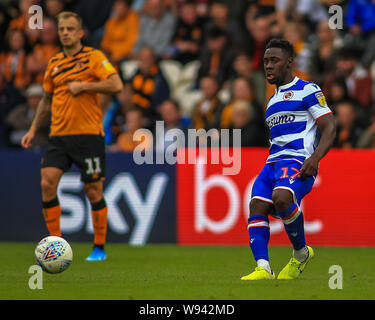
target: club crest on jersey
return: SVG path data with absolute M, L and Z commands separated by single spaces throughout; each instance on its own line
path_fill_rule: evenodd
M 288 91 L 284 93 L 283 98 L 285 100 L 290 100 L 293 96 L 294 95 L 292 91 Z
M 320 106 L 324 107 L 326 105 L 326 101 L 324 96 L 322 92 L 319 92 L 315 94 L 316 97 L 318 101 Z

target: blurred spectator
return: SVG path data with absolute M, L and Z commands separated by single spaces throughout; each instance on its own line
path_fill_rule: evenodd
M 362 35 L 366 36 L 370 34 L 375 28 L 375 4 L 371 1 L 353 0 L 349 0 L 346 16 L 346 23 L 351 33 L 357 35 Z
M 233 82 L 236 78 L 240 77 L 244 78 L 253 83 L 254 87 L 254 95 L 256 100 L 259 105 L 265 105 L 265 92 L 266 86 L 264 74 L 262 71 L 253 71 L 252 68 L 251 58 L 250 55 L 244 52 L 240 52 L 236 57 L 233 63 L 233 69 L 234 73 Z
M 209 15 L 210 19 L 207 23 L 205 29 L 205 33 L 208 37 L 208 32 L 215 27 L 219 28 L 225 31 L 229 39 L 231 39 L 232 44 L 238 46 L 242 45 L 245 40 L 245 36 L 242 29 L 236 20 L 229 18 L 229 8 L 227 4 L 223 1 L 218 0 L 214 0 L 210 7 L 209 11 Z
M 131 4 L 132 0 L 115 0 L 113 8 L 114 15 L 106 21 L 104 33 L 101 44 L 101 48 L 105 52 L 112 63 L 118 66 L 120 62 L 129 57 L 138 38 L 139 28 L 139 18 L 137 12 L 131 9 Z
M 219 128 L 220 122 L 220 116 L 222 112 L 224 106 L 220 100 L 218 96 L 219 84 L 216 78 L 212 76 L 204 76 L 200 81 L 200 88 L 204 97 L 198 102 L 194 108 L 192 118 L 193 124 L 196 129 L 203 129 L 208 130 L 212 128 Z
M 65 4 L 64 0 L 45 0 L 45 6 L 44 4 L 45 10 L 45 16 L 52 18 L 56 18 L 57 15 L 65 9 Z
M 236 100 L 232 106 L 232 113 L 230 129 L 230 134 L 233 135 L 233 129 L 241 129 L 241 147 L 267 147 L 267 140 L 266 135 L 265 126 L 260 124 L 255 118 L 254 115 L 255 110 L 253 109 L 252 105 L 245 100 Z M 229 140 L 232 147 L 233 139 L 232 136 Z
M 36 29 L 29 28 L 28 25 L 30 15 L 28 11 L 31 6 L 36 5 L 40 5 L 40 0 L 19 0 L 19 14 L 16 18 L 12 19 L 9 25 L 9 29 L 18 29 L 23 30 L 27 37 L 25 39 L 28 45 L 31 47 L 37 43 L 38 39 L 40 30 Z
M 144 3 L 145 5 L 146 0 L 134 0 L 132 4 L 132 9 L 139 13 L 141 13 L 144 8 Z
M 28 21 L 30 16 L 28 11 L 31 6 L 36 5 L 40 5 L 40 0 L 19 0 L 19 14 L 17 18 L 12 19 L 9 25 L 9 28 L 14 29 L 20 29 L 26 31 L 27 28 L 28 30 Z
M 234 78 L 240 77 L 240 76 L 245 78 L 247 79 L 251 79 L 253 75 L 253 73 L 250 55 L 243 51 L 237 54 L 233 62 L 233 68 L 234 72 L 233 74 Z
M 32 84 L 27 88 L 26 92 L 27 102 L 23 104 L 17 106 L 9 113 L 7 117 L 6 122 L 11 128 L 10 137 L 9 135 L 10 144 L 14 146 L 21 147 L 21 142 L 22 138 L 28 130 L 31 124 L 36 112 L 37 107 L 43 95 L 43 89 L 41 85 L 37 84 Z M 46 144 L 48 139 L 49 131 L 49 125 L 48 120 L 38 131 L 33 141 L 33 149 L 38 149 L 43 148 Z
M 205 19 L 208 17 L 209 13 L 210 4 L 213 0 L 164 0 L 165 6 L 169 8 L 177 17 L 179 9 L 184 3 L 189 2 L 193 2 L 196 6 L 198 17 L 201 18 Z M 144 0 L 138 0 L 141 1 L 146 1 Z
M 30 82 L 30 75 L 25 72 L 26 63 L 25 42 L 25 35 L 23 31 L 19 29 L 9 29 L 6 35 L 6 42 L 7 46 L 6 51 L 0 54 L 0 122 L 4 119 L 9 111 L 18 104 L 24 101 L 23 91 Z
M 23 89 L 27 86 L 29 82 L 30 76 L 25 70 L 26 58 L 26 42 L 25 35 L 23 31 L 19 29 L 9 29 L 6 35 L 6 40 L 7 48 L 6 52 L 0 54 L 0 82 L 5 82 L 13 84 L 16 88 Z
M 241 8 L 245 11 L 246 14 L 251 14 L 249 15 L 254 16 L 258 14 L 265 15 L 274 15 L 276 19 L 276 0 L 249 0 L 245 9 Z
M 9 23 L 11 18 L 10 16 L 8 7 L 3 4 L 0 3 L 0 52 L 2 52 L 3 51 L 6 44 L 4 35 L 5 35 L 8 28 Z
M 360 38 L 366 42 L 365 51 L 362 57 L 361 62 L 367 69 L 375 59 L 375 4 L 373 1 L 365 0 L 366 1 L 358 0 L 350 0 L 348 4 L 346 16 L 346 24 L 349 28 L 349 32 L 356 37 Z
M 197 10 L 198 16 L 203 17 L 207 17 L 209 13 L 209 5 L 211 1 L 212 0 L 193 0 L 196 2 L 197 6 Z
M 285 26 L 284 33 L 284 38 L 292 44 L 293 44 L 295 52 L 294 65 L 294 74 L 303 80 L 307 81 L 310 77 L 308 73 L 310 68 L 309 64 L 311 60 L 310 53 L 311 55 L 311 51 L 305 39 L 305 33 L 306 29 L 303 23 L 291 22 L 287 22 Z
M 188 134 L 188 130 L 189 126 L 183 119 L 181 114 L 181 110 L 179 105 L 176 101 L 172 100 L 166 100 L 158 107 L 158 111 L 162 120 L 164 124 L 164 140 L 159 137 L 156 141 L 156 151 L 163 151 L 165 150 L 176 141 L 170 141 L 170 139 L 166 140 L 165 138 L 169 130 L 176 129 L 181 130 L 184 135 L 184 139 L 177 140 L 178 141 L 184 141 L 184 144 L 178 145 L 177 148 L 183 147 L 187 144 Z M 171 135 L 175 136 L 175 132 Z
M 372 102 L 372 80 L 367 70 L 363 68 L 359 62 L 360 57 L 357 51 L 353 48 L 342 47 L 340 50 L 337 57 L 336 66 L 336 70 L 330 73 L 327 77 L 323 87 L 324 92 L 329 99 L 329 89 L 333 80 L 337 77 L 344 77 L 347 85 L 349 96 L 350 98 L 358 100 L 360 104 L 368 108 Z
M 100 45 L 104 30 L 105 23 L 109 17 L 113 6 L 114 0 L 108 0 L 104 1 L 100 0 L 79 0 L 76 8 L 74 11 L 79 14 L 83 21 L 83 25 L 87 32 L 85 43 L 90 46 L 99 47 Z
M 251 53 L 252 59 L 252 69 L 255 71 L 263 71 L 263 57 L 265 49 L 267 43 L 271 37 L 271 33 L 272 15 L 264 15 L 258 14 L 252 18 L 249 14 L 246 16 L 246 20 L 247 38 L 244 47 L 247 52 Z
M 104 118 L 103 123 L 105 134 L 105 141 L 106 145 L 111 145 L 116 141 L 119 134 L 125 125 L 126 112 L 134 106 L 132 99 L 133 97 L 133 93 L 130 83 L 123 86 L 122 91 L 116 95 L 114 100 L 106 112 Z
M 44 73 L 48 64 L 49 59 L 56 55 L 60 51 L 60 47 L 58 43 L 57 27 L 55 21 L 49 18 L 44 18 L 43 23 L 43 28 L 40 32 L 40 43 L 35 45 L 33 51 L 28 55 L 26 65 L 26 71 L 30 74 L 32 82 L 36 82 L 41 84 L 43 81 Z
M 239 77 L 233 81 L 233 85 L 232 92 L 233 90 L 232 98 L 231 102 L 225 106 L 221 114 L 220 119 L 220 128 L 228 128 L 232 122 L 232 113 L 233 105 L 238 101 L 246 102 L 248 105 L 248 110 L 252 109 L 252 113 L 251 117 L 254 122 L 264 123 L 263 117 L 262 106 L 258 105 L 255 99 L 254 90 L 251 81 L 245 78 Z
M 337 36 L 337 32 L 329 27 L 328 21 L 321 21 L 318 26 L 317 35 L 318 35 L 318 39 L 311 49 L 312 53 L 310 63 L 310 72 L 311 80 L 317 84 L 322 87 L 324 83 L 324 81 L 328 74 L 334 71 L 337 57 L 337 52 L 341 43 Z
M 135 105 L 145 109 L 146 113 L 149 117 L 153 117 L 156 113 L 156 107 L 160 105 L 164 101 L 170 97 L 170 90 L 168 84 L 157 63 L 156 58 L 151 48 L 141 48 L 139 55 L 139 64 L 138 68 L 133 76 L 130 80 L 134 94 L 133 95 L 133 102 Z
M 171 129 L 179 118 L 184 125 L 178 105 L 169 99 L 171 90 L 159 66 L 160 59 L 175 59 L 183 64 L 195 60 L 200 60 L 200 70 L 194 73 L 205 97 L 194 107 L 192 119 L 195 128 L 242 128 L 242 138 L 244 145 L 256 145 L 244 141 L 251 137 L 261 140 L 264 136 L 262 107 L 276 88 L 265 81 L 263 66 L 264 47 L 271 37 L 282 36 L 294 44 L 296 53 L 295 70 L 299 78 L 312 80 L 323 89 L 328 103 L 338 118 L 340 129 L 334 146 L 370 148 L 374 146 L 374 114 L 369 110 L 375 101 L 375 78 L 371 79 L 375 65 L 375 2 L 368 0 L 348 0 L 343 4 L 338 0 L 249 0 L 245 1 L 219 0 L 8 0 L 0 4 L 0 138 L 0 146 L 7 146 L 11 129 L 12 146 L 17 145 L 17 130 L 10 127 L 15 118 L 19 123 L 29 121 L 32 112 L 27 100 L 37 99 L 24 90 L 37 90 L 30 83 L 41 83 L 48 60 L 59 51 L 56 35 L 56 25 L 51 19 L 63 10 L 74 10 L 82 16 L 87 35 L 85 44 L 103 49 L 115 66 L 130 58 L 139 60 L 139 66 L 120 94 L 113 97 L 102 95 L 112 102 L 107 111 L 104 121 L 107 146 L 115 143 L 120 133 L 126 129 L 127 111 L 137 107 L 142 111 L 142 126 L 153 130 L 153 122 L 160 116 Z M 344 30 L 329 29 L 327 9 L 332 3 L 344 6 L 346 26 Z M 44 30 L 28 28 L 29 8 L 34 4 L 43 6 L 44 16 Z M 181 69 L 181 77 L 176 82 L 178 87 L 185 79 L 185 69 Z M 259 135 L 248 134 L 258 125 Z M 131 111 L 130 119 L 137 119 L 139 113 Z M 127 139 L 127 149 L 135 148 Z M 251 128 L 245 123 L 250 118 Z M 194 92 L 190 101 L 196 101 Z M 218 91 L 223 100 L 225 104 L 218 98 Z M 365 127 L 364 135 L 358 136 Z M 179 101 L 185 98 L 175 97 Z
M 359 148 L 370 148 L 375 149 L 375 106 L 373 106 L 371 113 L 371 123 L 368 127 L 360 136 L 357 143 L 356 147 Z
M 77 3 L 81 0 L 63 0 L 64 4 L 64 10 L 69 11 L 74 11 L 77 6 Z
M 143 151 L 151 147 L 153 138 L 148 130 L 142 130 L 145 126 L 145 120 L 142 109 L 135 107 L 127 110 L 126 114 L 125 131 L 119 134 L 117 141 L 114 145 L 110 146 L 110 150 L 115 151 L 119 151 L 132 152 L 137 146 L 141 144 L 144 146 Z M 143 135 L 139 141 L 135 135 L 134 135 L 137 130 L 141 130 L 137 132 Z
M 345 78 L 343 77 L 336 77 L 332 82 L 329 88 L 329 97 L 327 100 L 328 105 L 335 114 L 336 110 L 336 106 L 340 103 L 344 101 L 348 101 L 352 103 L 355 107 L 356 115 L 356 120 L 357 124 L 363 128 L 367 126 L 369 122 L 368 119 L 369 114 L 367 108 L 363 108 L 357 100 L 350 97 L 348 91 Z
M 345 148 L 345 149 L 354 148 L 361 133 L 361 128 L 358 127 L 357 122 L 356 115 L 355 106 L 352 102 L 348 101 L 344 101 L 336 104 L 337 133 L 336 138 L 334 143 L 334 147 Z
M 138 39 L 133 51 L 136 55 L 144 47 L 151 47 L 157 56 L 161 56 L 164 54 L 168 54 L 167 49 L 168 49 L 173 36 L 176 24 L 176 19 L 171 12 L 167 11 L 162 0 L 147 0 L 147 14 L 143 13 L 140 19 L 140 31 Z
M 197 11 L 196 4 L 191 0 L 182 4 L 180 9 L 180 13 L 172 43 L 172 49 L 171 58 L 175 59 L 179 61 L 184 64 L 191 61 L 198 59 L 200 50 L 203 40 L 203 27 L 204 21 L 197 16 Z
M 207 45 L 203 48 L 201 53 L 200 60 L 201 65 L 198 74 L 198 80 L 205 76 L 209 76 L 216 77 L 220 86 L 227 80 L 230 78 L 233 72 L 232 63 L 236 55 L 236 50 L 231 44 L 228 36 L 225 31 L 217 27 L 214 27 L 207 32 Z
M 321 21 L 329 19 L 328 13 L 326 9 L 320 1 L 316 0 L 276 0 L 276 7 L 278 19 L 278 22 L 283 30 L 286 26 L 286 22 L 291 20 L 297 22 L 306 22 L 310 27 L 310 31 L 315 31 L 315 26 Z
M 19 0 L 18 5 L 18 15 L 10 21 L 8 30 L 14 29 L 18 29 L 23 31 L 26 35 L 25 42 L 25 46 L 32 47 L 38 41 L 39 35 L 40 30 L 36 29 L 29 28 L 29 18 L 31 17 L 29 13 L 29 8 L 34 5 L 40 5 L 40 0 Z
M 182 118 L 181 108 L 177 101 L 170 99 L 165 101 L 158 107 L 158 112 L 160 115 L 161 120 L 165 122 L 165 127 L 167 130 L 175 128 L 178 128 L 184 131 L 188 130 L 189 125 L 187 120 Z
M 335 107 L 338 103 L 346 100 L 350 100 L 347 87 L 345 78 L 341 76 L 338 76 L 332 80 L 331 84 L 328 89 L 327 98 L 327 102 L 332 111 L 335 111 Z
M 250 25 L 259 17 L 263 16 L 268 18 L 270 25 L 270 33 L 274 36 L 279 36 L 283 33 L 279 26 L 277 21 L 277 17 L 275 9 L 275 0 L 260 0 L 262 1 L 254 0 L 250 0 L 244 12 L 244 18 L 243 20 L 245 28 L 250 29 Z

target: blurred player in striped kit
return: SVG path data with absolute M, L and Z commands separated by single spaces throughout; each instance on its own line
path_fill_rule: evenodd
M 270 234 L 268 214 L 276 216 L 282 220 L 287 234 L 293 247 L 293 254 L 289 262 L 278 275 L 277 279 L 293 279 L 297 278 L 314 255 L 313 249 L 306 245 L 304 230 L 304 221 L 300 206 L 302 198 L 311 191 L 317 174 L 320 160 L 327 154 L 335 138 L 336 127 L 334 117 L 326 102 L 320 87 L 311 82 L 304 81 L 293 75 L 292 67 L 294 56 L 294 48 L 288 41 L 280 39 L 273 39 L 267 44 L 264 56 L 264 66 L 267 82 L 276 85 L 275 93 L 268 102 L 265 114 L 265 119 L 270 131 L 270 149 L 266 164 L 258 176 L 253 186 L 250 204 L 250 215 L 248 221 L 249 241 L 252 252 L 257 264 L 254 271 L 240 279 L 249 280 L 276 279 L 276 277 L 270 266 L 268 252 L 268 245 Z

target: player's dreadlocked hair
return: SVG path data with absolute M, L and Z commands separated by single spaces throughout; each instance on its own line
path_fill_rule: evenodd
M 290 57 L 294 59 L 295 55 L 294 47 L 293 46 L 289 41 L 282 39 L 278 38 L 274 38 L 269 41 L 266 46 L 266 50 L 270 48 L 280 48 L 285 51 L 288 55 Z

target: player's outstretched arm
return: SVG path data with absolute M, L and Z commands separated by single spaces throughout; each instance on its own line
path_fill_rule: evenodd
M 312 176 L 316 174 L 319 166 L 319 161 L 327 154 L 333 143 L 336 135 L 336 122 L 332 112 L 316 120 L 317 125 L 321 133 L 321 138 L 319 143 L 317 147 L 311 157 L 305 160 L 303 165 L 300 171 L 300 176 L 303 178 Z
M 95 82 L 79 82 L 75 81 L 68 83 L 68 91 L 74 96 L 76 96 L 83 92 L 88 92 L 106 94 L 115 94 L 121 91 L 123 86 L 120 76 L 117 74 L 113 74 L 108 78 L 104 80 Z
M 28 148 L 32 146 L 32 141 L 34 138 L 37 131 L 41 126 L 48 119 L 51 109 L 51 103 L 53 94 L 48 92 L 45 92 L 41 100 L 38 105 L 35 116 L 31 125 L 28 131 L 23 137 L 21 141 L 21 146 L 24 148 Z

